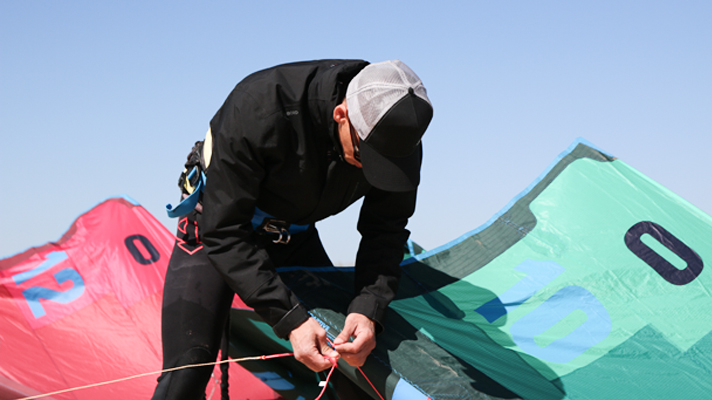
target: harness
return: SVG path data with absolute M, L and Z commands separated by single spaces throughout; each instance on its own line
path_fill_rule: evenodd
M 260 233 L 274 234 L 279 235 L 277 239 L 272 240 L 273 243 L 288 244 L 291 238 L 291 235 L 306 231 L 311 226 L 310 224 L 300 225 L 291 224 L 285 221 L 277 219 L 273 216 L 255 207 L 255 212 L 251 222 L 254 230 Z
M 170 218 L 176 218 L 187 214 L 194 210 L 202 212 L 201 196 L 204 190 L 207 180 L 206 171 L 211 159 L 212 151 L 212 134 L 209 128 L 205 140 L 196 142 L 188 156 L 184 169 L 179 178 L 178 184 L 182 193 L 182 200 L 174 207 L 170 204 L 166 204 L 166 212 Z M 254 230 L 260 234 L 279 235 L 271 242 L 281 244 L 288 244 L 292 235 L 306 231 L 312 224 L 296 225 L 278 219 L 256 207 L 251 223 Z

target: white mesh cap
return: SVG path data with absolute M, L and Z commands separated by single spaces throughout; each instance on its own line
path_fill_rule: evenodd
M 424 100 L 432 107 L 424 86 L 421 80 L 409 67 L 399 60 L 392 60 L 368 65 L 354 77 L 348 86 L 346 96 L 349 119 L 362 140 L 366 140 L 383 116 L 390 110 L 393 105 L 404 97 L 412 87 L 415 95 Z
M 421 80 L 411 69 L 399 60 L 394 60 L 368 65 L 353 78 L 347 88 L 346 99 L 349 121 L 358 134 L 361 162 L 365 178 L 374 186 L 383 190 L 398 192 L 414 190 L 419 185 L 422 154 L 421 139 L 433 116 L 433 109 Z

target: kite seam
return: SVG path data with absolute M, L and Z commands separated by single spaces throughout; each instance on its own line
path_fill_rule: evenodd
M 521 238 L 523 238 L 528 235 L 531 231 L 532 230 L 528 228 L 520 225 L 512 221 L 512 220 L 501 216 L 497 218 L 497 221 L 499 221 L 503 224 L 509 227 L 513 227 L 517 234 L 519 234 Z

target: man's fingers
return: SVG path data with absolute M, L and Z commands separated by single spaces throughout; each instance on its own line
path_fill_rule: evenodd
M 339 349 L 341 357 L 346 362 L 350 365 L 354 367 L 361 367 L 365 362 L 367 358 L 371 351 L 357 351 L 351 346 L 346 349 Z
M 346 353 L 350 354 L 358 352 L 357 351 L 352 343 L 347 342 L 342 344 L 336 345 L 335 343 L 335 347 L 338 353 L 342 354 Z
M 321 348 L 321 352 L 322 356 L 328 359 L 335 359 L 335 360 L 339 358 L 339 353 L 337 352 L 328 345 L 328 343 L 324 343 Z
M 361 334 L 356 336 L 353 342 L 349 342 L 339 345 L 335 345 L 336 349 L 342 357 L 349 365 L 358 367 L 362 366 L 375 346 L 375 342 L 372 335 Z
M 310 318 L 303 323 L 291 332 L 289 337 L 294 351 L 295 358 L 312 370 L 317 372 L 322 371 L 332 366 L 330 359 L 338 359 L 339 355 L 329 347 L 326 337 L 326 333 L 316 321 Z
M 319 343 L 317 342 L 307 348 L 303 348 L 298 351 L 295 348 L 295 358 L 311 369 L 316 372 L 322 371 L 332 366 L 331 359 L 335 360 L 339 358 L 339 354 L 333 350 L 325 343 Z
M 349 337 L 354 337 L 353 342 L 349 343 L 347 337 L 344 343 L 338 345 L 335 341 L 335 345 L 339 350 L 344 346 L 349 345 L 349 347 L 354 347 L 357 349 L 368 348 L 369 351 L 374 348 L 369 348 L 372 344 L 375 348 L 375 343 L 373 340 L 374 336 L 372 332 L 368 330 L 364 329 L 362 330 L 358 330 L 349 334 Z M 343 330 L 341 334 L 344 334 Z
M 349 336 L 344 332 L 346 331 L 342 331 L 334 340 L 334 345 L 337 346 L 341 345 L 344 343 L 348 342 Z
M 339 345 L 335 345 L 336 349 L 339 353 L 358 354 L 363 352 L 370 353 L 375 347 L 375 343 L 371 337 L 365 337 L 365 335 L 360 335 L 355 337 L 354 341 L 349 343 L 349 342 Z
M 356 327 L 351 319 L 347 318 L 345 322 L 345 326 L 338 336 L 334 339 L 334 345 L 337 346 L 348 342 L 350 337 L 352 336 Z
M 354 366 L 362 366 L 370 353 L 375 347 L 375 327 L 374 322 L 367 317 L 357 313 L 352 313 L 347 316 L 344 328 L 334 342 L 334 346 L 336 350 L 349 365 Z M 349 342 L 349 337 L 354 337 L 353 342 Z
M 295 357 L 298 361 L 302 363 L 315 372 L 319 372 L 331 367 L 331 362 L 322 355 L 315 351 L 312 353 L 305 353 L 299 354 L 295 353 Z

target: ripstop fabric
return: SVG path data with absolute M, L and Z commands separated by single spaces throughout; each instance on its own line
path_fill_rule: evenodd
M 528 188 L 486 224 L 441 247 L 406 259 L 398 294 L 388 310 L 386 328 L 364 370 L 376 377 L 378 389 L 390 399 L 396 399 L 396 387 L 405 385 L 431 399 L 523 398 L 527 399 L 704 398 L 712 391 L 712 318 L 712 275 L 708 264 L 712 258 L 712 218 L 620 160 L 603 153 L 581 139 L 576 141 Z M 335 336 L 343 325 L 343 306 L 349 294 L 349 270 L 287 270 L 282 271 L 283 278 L 310 308 L 310 312 Z M 306 289 L 316 283 L 330 289 L 315 295 Z M 323 293 L 341 290 L 345 292 L 323 299 Z
M 161 370 L 161 355 L 160 318 L 164 276 L 175 238 L 147 211 L 128 198 L 112 198 L 101 203 L 79 217 L 58 241 L 35 247 L 0 261 L 0 399 L 5 400 L 47 393 Z M 156 374 L 108 385 L 55 395 L 49 398 L 80 400 L 118 400 L 150 398 L 158 378 Z M 230 368 L 233 399 L 261 398 L 276 399 L 281 397 L 258 377 L 235 365 Z M 217 399 L 220 395 L 219 380 L 211 379 L 206 391 L 207 399 Z M 221 376 L 217 368 L 214 376 Z

